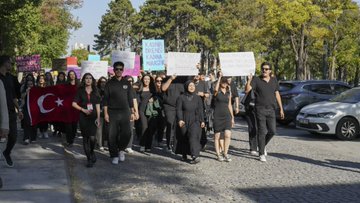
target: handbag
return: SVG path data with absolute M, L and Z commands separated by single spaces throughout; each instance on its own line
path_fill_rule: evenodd
M 246 107 L 254 107 L 255 105 L 255 95 L 252 89 L 249 93 L 245 94 L 244 98 L 243 96 L 240 102 L 242 104 Z

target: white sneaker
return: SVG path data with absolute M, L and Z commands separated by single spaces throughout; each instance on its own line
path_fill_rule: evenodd
M 104 151 L 104 147 L 100 147 L 99 149 L 100 151 Z
M 125 152 L 124 151 L 120 151 L 119 154 L 119 159 L 121 162 L 125 161 Z
M 260 159 L 258 159 L 262 162 L 266 162 L 266 158 L 265 155 L 260 155 Z
M 140 152 L 145 152 L 145 147 L 141 146 L 140 148 Z
M 47 139 L 49 138 L 48 133 L 49 132 L 44 132 L 43 136 L 46 140 Z
M 135 152 L 130 148 L 126 148 L 125 151 L 126 152 L 130 154 L 133 154 Z
M 5 143 L 6 142 L 6 138 L 0 138 L 0 143 Z
M 118 157 L 114 157 L 112 160 L 112 164 L 117 165 L 119 162 L 119 158 Z
M 259 156 L 259 153 L 256 151 L 250 151 L 250 155 L 257 156 Z
M 268 154 L 267 153 L 266 146 L 264 150 L 264 155 L 267 156 Z
M 24 142 L 25 146 L 26 145 L 30 143 L 30 140 L 29 139 L 25 139 Z

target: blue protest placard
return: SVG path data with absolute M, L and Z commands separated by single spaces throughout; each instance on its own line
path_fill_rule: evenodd
M 165 70 L 164 64 L 165 58 L 164 40 L 142 40 L 142 45 L 143 63 L 143 67 L 145 71 L 156 71 Z
M 100 61 L 100 55 L 90 55 L 92 54 L 88 55 L 88 61 Z

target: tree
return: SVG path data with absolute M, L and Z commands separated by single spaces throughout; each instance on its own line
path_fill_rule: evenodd
M 106 14 L 102 16 L 102 20 L 99 26 L 100 34 L 95 36 L 96 39 L 94 49 L 99 52 L 100 55 L 103 56 L 110 54 L 111 50 L 115 49 L 118 50 L 124 50 L 130 48 L 131 32 L 130 34 L 131 26 L 131 19 L 135 12 L 134 8 L 129 0 L 117 0 L 109 3 L 109 9 Z
M 80 7 L 82 2 L 81 0 L 37 0 L 33 1 L 27 0 L 23 1 L 17 0 L 11 0 L 9 1 L 2 1 L 0 4 L 0 23 L 0 53 L 14 56 L 23 55 L 40 54 L 42 59 L 41 62 L 43 67 L 50 67 L 52 59 L 60 57 L 66 53 L 67 43 L 70 35 L 69 30 L 78 28 L 82 25 L 72 17 L 70 10 Z
M 86 61 L 88 59 L 88 55 L 91 54 L 95 54 L 94 52 L 90 52 L 86 49 L 74 49 L 73 51 L 72 49 L 71 56 L 77 57 L 78 65 L 81 66 L 81 62 L 84 61 Z

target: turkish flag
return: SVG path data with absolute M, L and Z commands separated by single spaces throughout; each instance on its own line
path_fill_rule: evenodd
M 79 112 L 71 106 L 77 91 L 77 87 L 72 85 L 57 85 L 43 88 L 37 87 L 31 88 L 29 94 L 27 102 L 28 107 L 30 114 L 31 125 L 35 125 L 42 122 L 61 122 L 68 123 L 77 122 L 79 119 Z

